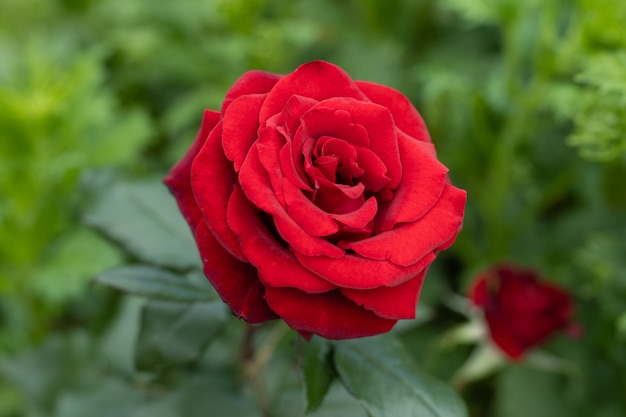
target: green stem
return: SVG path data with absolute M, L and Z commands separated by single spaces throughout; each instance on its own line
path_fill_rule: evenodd
M 269 361 L 280 342 L 290 329 L 284 322 L 278 322 L 272 329 L 255 352 L 254 345 L 254 336 L 259 327 L 248 324 L 244 335 L 242 356 L 244 361 L 244 373 L 246 378 L 250 383 L 262 413 L 262 417 L 270 417 L 271 415 L 266 394 L 264 390 L 261 375 L 262 370 Z

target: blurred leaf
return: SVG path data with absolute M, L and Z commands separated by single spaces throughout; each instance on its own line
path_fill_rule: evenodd
M 49 302 L 60 303 L 76 297 L 83 292 L 90 280 L 101 271 L 119 265 L 122 261 L 122 255 L 119 250 L 89 229 L 85 228 L 79 228 L 64 235 L 53 248 L 54 252 L 41 266 L 35 274 L 31 283 L 35 291 Z
M 333 367 L 331 355 L 331 344 L 326 340 L 314 335 L 309 342 L 303 342 L 302 370 L 304 378 L 307 403 L 306 413 L 309 413 L 319 408 L 334 378 L 335 374 Z
M 400 341 L 387 336 L 356 340 L 343 341 L 335 344 L 335 364 L 342 381 L 350 392 L 363 403 L 369 414 L 375 417 L 391 416 L 422 417 L 430 416 L 439 417 L 461 417 L 467 415 L 464 404 L 452 389 L 442 382 L 420 371 L 405 350 Z
M 94 367 L 84 367 L 92 358 L 92 346 L 91 341 L 84 332 L 75 332 L 68 335 L 54 335 L 45 340 L 41 346 L 30 349 L 10 358 L 3 358 L 0 362 L 0 377 L 19 388 L 24 396 L 24 400 L 32 410 L 44 410 L 50 408 L 59 392 L 81 379 L 90 379 L 94 373 Z
M 511 417 L 560 417 L 571 416 L 575 413 L 564 400 L 565 396 L 563 382 L 563 378 L 555 374 L 535 371 L 523 366 L 507 367 L 499 377 L 496 385 L 498 392 L 495 404 L 495 415 Z
M 118 184 L 103 194 L 93 209 L 88 212 L 85 218 L 86 222 L 100 230 L 108 236 L 117 241 L 136 256 L 143 260 L 157 265 L 178 268 L 198 267 L 200 263 L 197 248 L 187 225 L 179 211 L 174 199 L 161 182 L 153 181 Z
M 350 394 L 342 384 L 337 381 L 331 384 L 322 404 L 316 410 L 306 414 L 309 417 L 366 417 L 367 414 L 360 402 Z M 281 395 L 281 402 L 284 406 L 280 409 L 272 408 L 271 415 L 277 417 L 289 417 L 305 415 L 303 410 L 305 406 L 301 390 L 293 389 L 284 389 Z
M 95 417 L 109 417 L 126 416 L 139 402 L 142 398 L 140 392 L 121 379 L 116 379 L 111 377 L 98 381 L 97 385 L 88 388 L 78 389 L 64 392 L 59 396 L 56 411 L 52 416 L 59 417 L 82 417 L 86 416 Z
M 218 372 L 208 372 L 208 375 L 196 375 L 190 377 L 162 396 L 144 404 L 132 412 L 128 417 L 235 417 L 258 417 L 260 414 L 257 406 L 250 396 L 240 392 L 236 392 L 227 386 L 228 377 Z
M 138 369 L 143 370 L 166 367 L 170 365 L 180 365 L 192 362 L 198 358 L 209 341 L 222 327 L 225 323 L 227 318 L 227 311 L 225 306 L 221 301 L 186 303 L 168 301 L 150 300 L 143 308 L 141 318 L 141 325 L 135 358 Z
M 141 310 L 145 300 L 138 297 L 127 296 L 123 298 L 123 301 L 117 311 L 117 315 L 99 342 L 99 353 L 104 362 L 111 367 L 131 376 L 135 370 L 134 357 L 139 331 L 139 325 Z
M 209 284 L 201 285 L 158 268 L 143 266 L 126 266 L 107 271 L 97 276 L 94 280 L 97 283 L 105 285 L 126 292 L 150 298 L 180 301 L 205 301 L 214 298 L 215 294 Z
M 315 411 L 307 415 L 310 417 L 334 417 L 338 416 L 345 417 L 365 417 L 366 413 L 359 401 L 352 396 L 345 388 L 342 384 L 334 383 L 330 387 L 322 405 Z

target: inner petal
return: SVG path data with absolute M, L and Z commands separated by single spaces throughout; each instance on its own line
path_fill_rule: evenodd
M 326 136 L 318 139 L 313 155 L 326 156 L 332 156 L 338 159 L 337 175 L 339 173 L 339 179 L 342 184 L 353 185 L 355 178 L 359 178 L 364 173 L 363 169 L 359 167 L 356 161 L 357 157 L 357 152 L 354 146 L 341 139 Z
M 327 155 L 319 157 L 315 160 L 314 164 L 317 169 L 331 182 L 337 182 L 336 176 L 339 159 L 336 155 Z
M 353 122 L 351 114 L 344 110 L 324 107 L 322 102 L 303 114 L 301 118 L 301 125 L 305 135 L 311 138 L 320 138 L 324 136 L 339 138 L 357 146 L 370 147 L 370 139 L 367 131 L 363 125 Z

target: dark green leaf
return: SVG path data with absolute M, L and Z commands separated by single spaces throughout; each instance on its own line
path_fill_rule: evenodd
M 315 336 L 308 342 L 303 342 L 302 370 L 304 378 L 307 403 L 306 413 L 314 411 L 320 406 L 334 378 L 334 372 L 331 355 L 331 344 L 326 340 Z
M 103 194 L 91 211 L 86 214 L 85 221 L 118 242 L 133 254 L 146 262 L 178 268 L 199 266 L 199 258 L 196 246 L 188 227 L 180 213 L 173 198 L 162 183 L 154 181 L 122 184 L 116 185 Z
M 95 282 L 126 292 L 151 298 L 180 301 L 204 301 L 214 298 L 214 293 L 209 284 L 202 285 L 186 280 L 171 273 L 157 268 L 141 266 L 131 266 L 118 268 L 104 272 L 95 278 Z
M 141 326 L 136 353 L 136 364 L 139 370 L 145 370 L 169 365 L 190 363 L 198 358 L 209 341 L 224 324 L 227 317 L 227 311 L 225 305 L 220 301 L 188 303 L 184 303 L 169 301 L 151 300 L 143 308 L 141 319 Z
M 343 341 L 335 344 L 335 364 L 342 381 L 350 392 L 362 402 L 369 413 L 374 417 L 462 417 L 467 415 L 464 404 L 452 389 L 442 382 L 420 371 L 411 359 L 401 343 L 396 339 L 387 336 L 366 339 Z

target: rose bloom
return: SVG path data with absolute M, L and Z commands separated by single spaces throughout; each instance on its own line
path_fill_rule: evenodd
M 474 304 L 483 310 L 492 341 L 512 360 L 520 359 L 527 350 L 542 343 L 559 330 L 575 330 L 572 322 L 573 306 L 569 295 L 565 290 L 545 281 L 534 271 L 521 269 L 510 265 L 499 265 L 484 271 L 478 275 L 470 291 L 470 296 Z
M 311 61 L 285 76 L 255 70 L 243 74 L 228 91 L 220 112 L 207 110 L 195 142 L 165 179 L 196 239 L 206 276 L 235 315 L 253 324 L 279 317 L 306 338 L 314 334 L 333 339 L 364 337 L 389 331 L 398 320 L 414 318 L 419 293 L 426 271 L 438 252 L 452 245 L 461 227 L 467 193 L 449 184 L 446 167 L 438 161 L 423 119 L 405 96 L 390 88 L 369 82 L 353 81 L 341 68 L 322 61 Z

